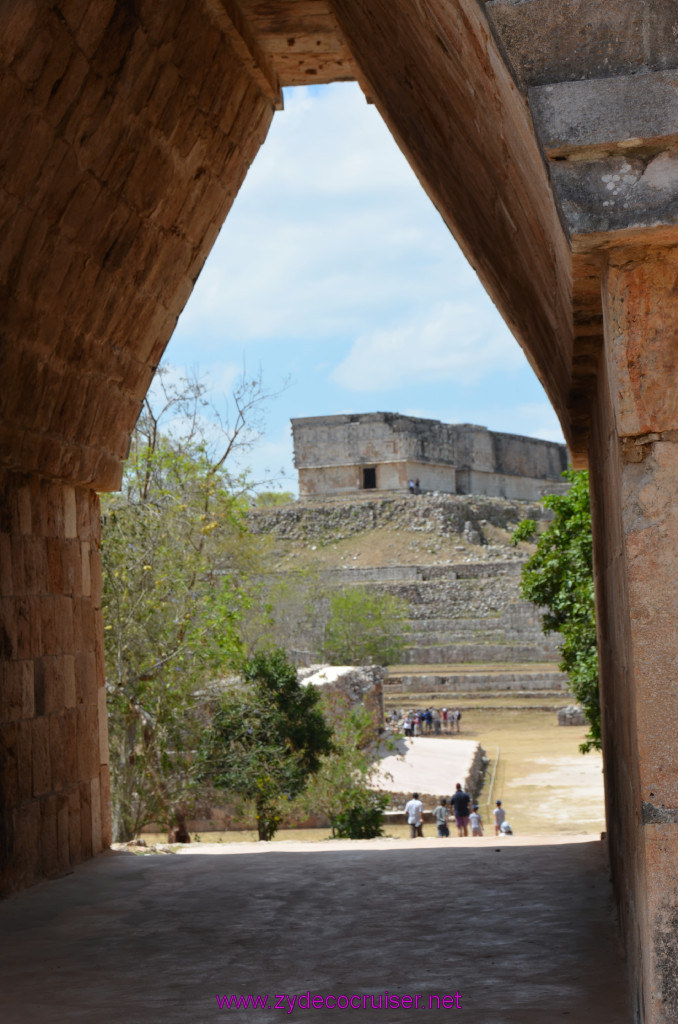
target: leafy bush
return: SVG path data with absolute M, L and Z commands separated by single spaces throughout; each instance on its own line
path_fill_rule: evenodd
M 382 793 L 361 791 L 356 793 L 356 803 L 336 815 L 331 821 L 333 834 L 340 838 L 357 839 L 371 839 L 383 835 L 384 811 L 388 803 L 388 797 Z
M 590 726 L 585 742 L 580 748 L 582 752 L 601 748 L 601 731 L 591 523 L 588 472 L 568 470 L 563 475 L 573 484 L 565 495 L 546 495 L 541 504 L 554 512 L 554 518 L 538 539 L 536 553 L 526 562 L 522 573 L 521 592 L 523 597 L 543 609 L 543 632 L 558 632 L 563 638 L 560 668 L 569 675 L 572 692 L 583 707 Z M 536 535 L 536 522 L 525 519 L 513 533 L 514 542 L 533 539 Z
M 324 655 L 331 663 L 351 665 L 372 664 L 388 665 L 398 661 L 402 656 L 406 644 L 408 608 L 405 602 L 395 596 L 377 593 L 357 588 L 351 588 L 334 594 L 331 600 L 329 617 L 325 630 Z

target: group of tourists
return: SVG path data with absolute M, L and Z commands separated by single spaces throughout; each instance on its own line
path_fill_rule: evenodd
M 424 735 L 439 735 L 443 733 L 460 732 L 461 710 L 455 709 L 429 707 L 424 709 L 411 710 L 405 713 L 394 712 L 394 719 L 404 734 L 406 739 Z
M 468 837 L 470 828 L 472 836 L 484 836 L 483 823 L 478 804 L 472 802 L 472 797 L 462 789 L 461 783 L 457 783 L 455 793 L 448 800 L 441 796 L 434 811 L 438 838 L 450 837 L 449 822 L 453 815 L 459 837 Z M 423 837 L 423 804 L 416 791 L 405 807 L 410 833 L 410 838 Z M 493 814 L 495 836 L 513 834 L 500 800 L 497 800 Z

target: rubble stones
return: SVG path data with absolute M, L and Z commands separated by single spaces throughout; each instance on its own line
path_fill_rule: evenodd
M 557 711 L 558 726 L 576 726 L 589 725 L 585 716 L 583 708 L 578 705 L 571 704 Z
M 390 526 L 413 532 L 436 532 L 443 536 L 462 536 L 469 531 L 477 533 L 479 540 L 483 539 L 483 527 L 489 525 L 509 530 L 523 519 L 547 520 L 550 516 L 539 503 L 490 497 L 439 495 L 393 497 L 310 500 L 267 509 L 252 509 L 249 514 L 249 526 L 253 533 L 269 533 L 284 539 L 328 543 L 380 526 Z M 502 554 L 520 558 L 521 554 L 502 547 Z

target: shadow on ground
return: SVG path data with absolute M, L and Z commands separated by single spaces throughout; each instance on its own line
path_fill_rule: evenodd
M 513 845 L 485 840 L 483 845 L 430 841 L 342 847 L 311 844 L 305 852 L 287 851 L 283 843 L 264 852 L 184 856 L 140 856 L 109 852 L 66 876 L 13 897 L 0 906 L 0 937 L 4 952 L 0 969 L 4 1024 L 60 1024 L 64 1022 L 196 1024 L 222 1020 L 260 1024 L 296 1019 L 314 1024 L 343 1018 L 335 1008 L 273 1008 L 275 994 L 360 995 L 360 1008 L 350 1010 L 348 1020 L 399 1022 L 456 1020 L 471 1024 L 544 1024 L 570 1019 L 580 1024 L 626 1024 L 631 1020 L 602 843 L 594 841 Z M 421 996 L 418 1009 L 362 1009 L 362 998 L 385 992 Z M 269 994 L 268 1009 L 219 1009 L 217 995 Z M 429 996 L 460 993 L 461 1009 L 429 1009 Z

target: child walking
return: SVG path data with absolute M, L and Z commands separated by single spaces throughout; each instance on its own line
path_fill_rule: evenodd
M 471 836 L 483 836 L 483 830 L 482 819 L 478 811 L 479 804 L 473 804 L 472 812 L 469 817 L 469 821 L 471 828 Z

